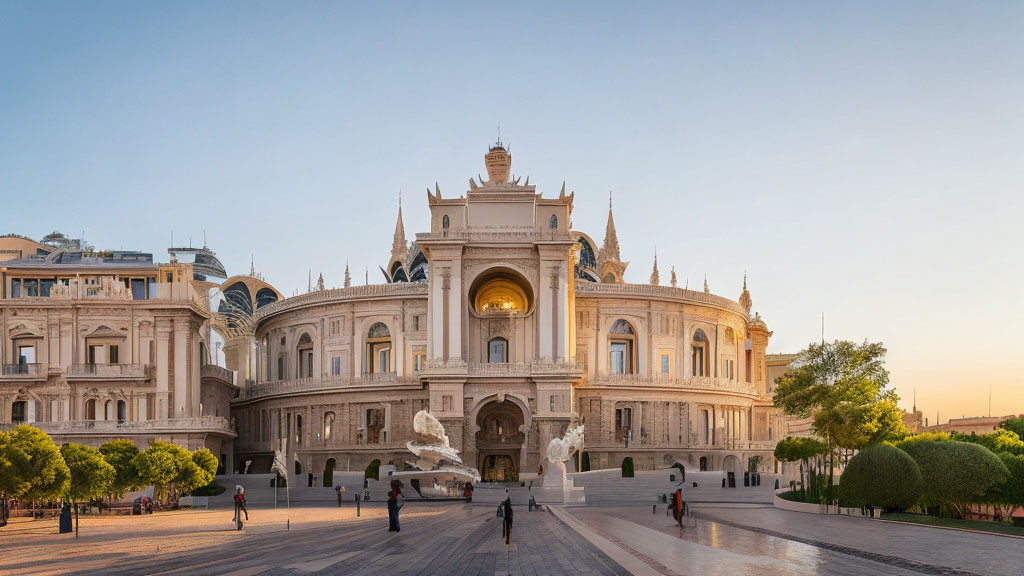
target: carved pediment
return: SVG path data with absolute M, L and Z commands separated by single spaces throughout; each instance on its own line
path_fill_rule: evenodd
M 9 329 L 9 337 L 12 339 L 39 338 L 43 338 L 43 333 L 34 326 L 29 326 L 25 324 L 19 324 Z
M 90 331 L 85 334 L 85 338 L 116 338 L 123 339 L 126 337 L 124 333 L 113 329 L 105 325 L 101 325 Z

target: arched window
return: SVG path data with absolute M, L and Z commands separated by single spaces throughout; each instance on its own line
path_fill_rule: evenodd
M 558 225 L 558 220 L 557 215 L 552 214 L 549 220 L 549 228 L 552 229 L 557 229 Z
M 86 415 L 86 420 L 96 420 L 96 400 L 94 399 L 87 400 L 85 405 Z
M 324 416 L 324 426 L 323 435 L 325 441 L 333 439 L 333 433 L 335 422 L 336 417 L 334 412 L 326 412 Z
M 488 344 L 488 363 L 508 363 L 508 343 L 506 339 L 502 337 L 498 337 L 490 340 Z
M 308 333 L 303 333 L 299 340 L 296 348 L 297 356 L 299 360 L 297 378 L 313 378 L 313 343 L 311 337 Z
M 365 372 L 370 373 L 386 373 L 391 372 L 391 354 L 392 344 L 390 331 L 384 323 L 380 322 L 375 322 L 368 330 L 366 342 L 366 363 Z
M 117 419 L 118 423 L 122 423 L 126 421 L 127 417 L 127 409 L 126 402 L 122 399 L 117 400 Z
M 296 414 L 295 440 L 295 445 L 302 445 L 303 436 L 302 417 L 301 415 Z
M 691 374 L 694 376 L 710 376 L 709 363 L 709 345 L 707 337 L 703 330 L 698 328 L 694 333 L 691 344 Z
M 634 374 L 635 344 L 635 332 L 632 327 L 627 321 L 619 319 L 612 326 L 609 332 L 609 371 L 613 374 Z

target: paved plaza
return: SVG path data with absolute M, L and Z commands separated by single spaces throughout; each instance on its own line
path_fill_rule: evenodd
M 1024 540 L 861 519 L 801 514 L 745 504 L 697 506 L 696 515 L 680 530 L 660 505 L 655 513 L 650 506 L 557 508 L 531 513 L 517 507 L 511 546 L 500 539 L 500 521 L 491 505 L 412 502 L 403 509 L 401 534 L 388 534 L 386 513 L 380 502 L 365 506 L 357 519 L 353 506 L 252 510 L 244 533 L 233 530 L 230 510 L 182 511 L 139 517 L 83 517 L 81 538 L 56 534 L 56 522 L 19 519 L 0 532 L 0 573 L 22 575 L 73 574 L 170 574 L 251 576 L 259 574 L 561 575 L 663 574 L 667 575 L 822 574 L 856 575 L 969 574 L 1003 576 L 1024 575 Z

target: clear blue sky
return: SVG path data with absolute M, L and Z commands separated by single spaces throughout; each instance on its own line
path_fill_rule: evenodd
M 409 235 L 426 228 L 425 188 L 437 181 L 446 197 L 463 194 L 499 124 L 513 154 L 513 170 L 555 195 L 564 179 L 576 195 L 574 227 L 602 239 L 609 188 L 615 191 L 618 231 L 631 282 L 647 281 L 656 245 L 665 282 L 671 265 L 695 287 L 707 276 L 713 292 L 736 298 L 746 269 L 755 305 L 774 331 L 772 351 L 796 351 L 820 336 L 820 313 L 826 314 L 826 338 L 884 340 L 895 385 L 909 407 L 914 387 L 929 418 L 986 413 L 988 385 L 994 385 L 994 412 L 1024 412 L 1024 374 L 1019 331 L 1024 322 L 1021 216 L 1024 210 L 1024 5 L 1018 2 L 683 3 L 552 6 L 545 4 L 329 3 L 11 2 L 0 3 L 0 231 L 39 237 L 54 229 L 85 237 L 99 248 L 144 249 L 164 258 L 172 229 L 176 243 L 202 244 L 203 231 L 231 273 L 247 272 L 251 253 L 259 270 L 286 294 L 305 289 L 308 269 L 339 286 L 347 259 L 357 284 L 387 261 L 400 189 Z

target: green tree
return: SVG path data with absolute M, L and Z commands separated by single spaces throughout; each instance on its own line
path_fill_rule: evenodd
M 1004 481 L 1009 475 L 1008 469 L 996 455 L 981 445 L 954 441 L 904 441 L 896 446 L 908 453 L 917 463 L 925 482 L 924 498 L 926 502 L 949 505 L 961 519 L 967 506 L 978 501 L 991 489 Z
M 58 500 L 66 493 L 70 479 L 70 472 L 57 446 L 49 436 L 40 429 L 26 425 L 20 425 L 10 432 L 0 432 L 0 495 L 5 501 L 10 498 L 19 498 L 39 500 Z
M 986 495 L 985 500 L 1001 509 L 1005 521 L 1010 522 L 1014 513 L 1024 505 L 1024 455 L 1016 455 L 1005 452 L 996 454 L 1008 470 L 1009 475 L 1003 483 L 993 486 Z
M 1006 429 L 999 429 L 994 432 L 987 434 L 970 434 L 954 433 L 949 436 L 951 440 L 974 443 L 984 446 L 994 453 L 1006 452 L 1017 455 L 1024 454 L 1024 441 L 1015 433 Z
M 103 444 L 99 449 L 106 461 L 114 468 L 116 475 L 110 489 L 111 500 L 120 500 L 126 492 L 140 489 L 143 485 L 134 461 L 140 452 L 134 443 L 126 439 L 117 439 Z
M 844 446 L 840 442 L 860 445 L 906 434 L 900 419 L 898 427 L 891 417 L 890 407 L 898 402 L 895 392 L 887 389 L 889 375 L 884 366 L 885 347 L 880 343 L 836 341 L 832 343 L 811 344 L 796 361 L 794 370 L 776 379 L 774 403 L 788 415 L 800 418 L 813 417 L 813 430 L 826 442 L 829 472 L 828 485 L 833 484 L 836 448 L 852 449 L 856 446 Z M 868 409 L 862 408 L 883 402 L 883 405 Z
M 179 496 L 190 491 L 210 483 L 216 471 L 217 459 L 207 449 L 201 449 L 193 453 L 173 443 L 154 441 L 146 450 L 139 453 L 133 461 L 144 484 L 152 484 L 154 488 L 154 499 L 164 503 L 176 503 Z
M 889 444 L 880 444 L 866 448 L 852 457 L 841 476 L 840 487 L 845 500 L 852 506 L 874 506 L 889 509 L 905 509 L 917 504 L 923 492 L 924 482 L 920 469 L 911 456 L 905 452 Z
M 1006 419 L 999 424 L 999 428 L 1013 432 L 1024 441 L 1024 416 L 1018 416 L 1018 417 Z
M 75 510 L 76 538 L 78 537 L 79 523 L 79 502 L 99 498 L 106 494 L 116 477 L 116 471 L 103 457 L 102 453 L 98 449 L 78 444 L 64 444 L 59 450 L 70 472 L 70 482 L 64 498 L 73 505 Z

